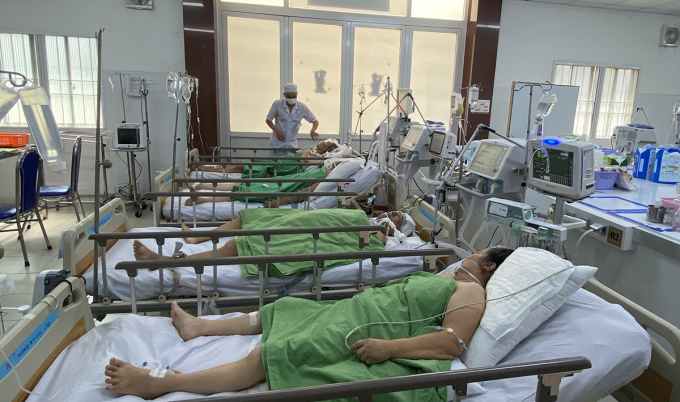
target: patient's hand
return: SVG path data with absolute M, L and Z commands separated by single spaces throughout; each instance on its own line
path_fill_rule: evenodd
M 357 341 L 350 347 L 349 351 L 350 353 L 356 351 L 357 357 L 359 359 L 368 365 L 377 364 L 381 363 L 391 358 L 388 342 L 390 341 L 368 338 L 366 339 Z
M 266 208 L 277 208 L 280 206 L 289 204 L 288 203 L 287 198 L 281 198 L 280 200 L 274 199 L 265 201 L 263 205 Z

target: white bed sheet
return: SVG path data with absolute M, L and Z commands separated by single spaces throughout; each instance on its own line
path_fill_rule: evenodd
M 220 179 L 225 178 L 224 174 L 220 172 L 203 171 L 193 171 L 189 173 L 189 178 L 196 179 Z M 240 173 L 229 173 L 226 178 L 233 179 L 240 179 L 243 175 Z
M 558 402 L 583 402 L 595 396 L 603 398 L 634 378 L 648 367 L 651 357 L 651 343 L 649 335 L 622 307 L 610 303 L 581 288 L 549 319 L 538 328 L 526 339 L 511 351 L 500 363 L 518 363 L 549 359 L 584 356 L 591 360 L 592 368 L 563 379 L 560 388 Z M 485 392 L 479 395 L 463 398 L 464 402 L 533 401 L 535 396 L 537 378 L 535 376 L 484 382 Z
M 378 165 L 373 162 L 369 162 L 366 167 L 359 169 L 352 177 L 356 182 L 350 183 L 346 186 L 345 191 L 352 192 L 361 192 L 376 184 L 380 175 Z M 181 203 L 181 219 L 189 221 L 193 221 L 193 207 L 183 204 L 189 199 L 185 197 L 175 197 L 173 208 L 171 208 L 171 199 L 168 197 L 163 205 L 162 212 L 163 217 L 170 218 L 172 209 L 174 209 L 175 220 L 180 214 L 180 208 L 179 203 Z M 215 203 L 215 219 L 219 221 L 229 220 L 233 219 L 232 210 L 232 203 L 228 202 Z M 337 206 L 337 197 L 327 197 L 318 197 L 310 201 L 309 210 L 320 209 L 328 209 Z M 204 203 L 196 206 L 196 216 L 198 221 L 211 221 L 213 216 L 213 203 Z M 246 209 L 246 202 L 234 201 L 234 215 L 237 215 L 240 210 Z M 260 203 L 248 202 L 248 208 L 262 208 L 264 204 Z M 305 208 L 304 203 L 300 203 L 292 206 L 288 204 L 280 208 L 288 208 L 295 207 L 301 209 Z
M 114 269 L 117 263 L 123 261 L 135 261 L 132 246 L 134 240 L 120 240 L 106 252 L 108 286 L 109 294 L 124 301 L 130 301 L 130 292 L 129 279 L 126 271 Z M 218 266 L 218 290 L 222 296 L 249 295 L 257 294 L 259 289 L 259 281 L 257 277 L 243 277 L 240 265 Z M 383 283 L 389 280 L 403 277 L 415 271 L 422 270 L 424 258 L 416 256 L 381 259 L 376 271 L 376 283 Z M 322 272 L 322 287 L 350 287 L 358 285 L 359 271 L 359 262 L 352 264 L 333 268 Z M 135 280 L 137 300 L 144 300 L 158 297 L 160 292 L 159 275 L 158 271 L 140 270 Z M 179 288 L 171 296 L 196 296 L 196 275 L 193 268 L 179 268 L 174 271 L 179 278 Z M 204 294 L 208 296 L 213 290 L 213 267 L 206 267 L 202 279 Z M 212 250 L 212 242 L 205 242 L 197 245 L 184 244 L 181 250 L 188 254 Z M 290 291 L 310 290 L 315 281 L 310 272 L 301 282 L 290 288 Z M 292 278 L 275 278 L 269 277 L 269 292 L 276 292 L 278 288 L 289 283 Z M 363 260 L 362 283 L 371 284 L 372 264 L 370 260 Z M 172 292 L 175 280 L 169 270 L 164 270 L 163 278 L 165 293 Z M 173 255 L 175 244 L 182 239 L 167 239 L 163 249 L 163 255 Z M 167 232 L 178 231 L 178 228 L 162 227 L 133 229 L 129 232 L 160 231 Z M 87 292 L 92 293 L 93 271 L 92 265 L 85 274 Z M 156 253 L 157 247 L 155 240 L 144 238 L 141 242 Z M 419 238 L 413 237 L 408 239 L 412 248 L 424 244 Z M 103 287 L 102 267 L 100 258 L 99 290 L 101 295 Z M 222 238 L 218 244 L 218 248 L 226 243 L 230 238 Z M 394 250 L 406 248 L 400 245 L 387 249 Z
M 129 402 L 142 400 L 135 397 L 120 397 L 105 390 L 103 368 L 112 356 L 140 366 L 146 361 L 150 368 L 169 366 L 183 372 L 192 372 L 235 361 L 244 357 L 259 344 L 260 336 L 201 337 L 188 342 L 183 342 L 167 318 L 127 315 L 112 322 L 96 327 L 66 349 L 49 368 L 35 388 L 36 392 L 52 396 L 63 388 L 55 401 L 110 401 Z M 648 334 L 621 307 L 611 304 L 584 290 L 579 290 L 547 321 L 507 356 L 501 363 L 520 362 L 583 355 L 591 360 L 593 368 L 562 380 L 558 402 L 583 401 L 595 395 L 603 396 L 627 382 L 648 366 L 651 355 L 651 346 Z M 526 377 L 484 382 L 484 393 L 462 398 L 465 402 L 533 400 L 537 377 Z M 185 393 L 174 393 L 160 397 L 155 401 L 169 401 L 199 396 Z M 266 384 L 261 384 L 243 392 L 258 392 L 267 390 Z M 223 316 L 207 316 L 208 320 L 234 317 L 240 313 L 234 313 Z M 38 402 L 41 398 L 31 395 L 27 402 Z

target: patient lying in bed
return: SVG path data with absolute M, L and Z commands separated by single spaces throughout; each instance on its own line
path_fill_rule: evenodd
M 475 253 L 462 262 L 462 268 L 450 277 L 441 277 L 421 272 L 392 282 L 381 288 L 370 289 L 349 299 L 331 302 L 319 302 L 285 297 L 264 307 L 259 312 L 222 321 L 205 320 L 191 316 L 173 303 L 172 310 L 173 324 L 185 342 L 203 336 L 252 335 L 262 333 L 262 344 L 239 361 L 192 373 L 157 370 L 153 372 L 114 358 L 105 368 L 107 390 L 152 399 L 169 392 L 189 392 L 206 394 L 242 390 L 264 381 L 273 390 L 404 375 L 444 371 L 449 369 L 449 361 L 460 355 L 476 330 L 484 313 L 485 286 L 497 268 L 514 250 L 495 248 Z M 446 389 L 431 388 L 391 394 L 392 399 L 404 401 L 425 400 L 446 400 Z M 411 324 L 376 325 L 364 327 L 347 336 L 356 327 L 376 321 L 404 322 L 422 320 Z
M 308 211 L 293 209 L 272 209 L 260 208 L 240 211 L 240 217 L 217 228 L 219 230 L 263 229 L 350 226 L 362 226 L 371 224 L 363 211 L 338 209 Z M 266 254 L 263 236 L 240 236 L 230 240 L 217 249 L 217 257 L 255 256 L 268 254 L 273 255 L 307 254 L 314 247 L 312 237 L 308 234 L 272 235 Z M 363 250 L 383 250 L 388 238 L 394 236 L 397 231 L 405 236 L 412 234 L 416 228 L 411 217 L 399 211 L 381 215 L 381 220 L 372 224 L 382 224 L 388 227 L 387 234 L 381 232 L 370 236 L 369 243 Z M 359 251 L 359 233 L 353 232 L 321 233 L 316 245 L 317 253 L 325 253 Z M 269 264 L 270 275 L 278 277 L 284 277 L 311 270 L 313 266 L 311 262 L 288 262 Z M 136 240 L 133 244 L 134 255 L 137 260 L 157 260 L 159 255 Z M 243 276 L 257 276 L 259 272 L 258 266 L 251 264 L 242 264 Z M 355 262 L 355 260 L 326 261 L 323 270 Z M 179 256 L 186 258 L 213 258 L 212 250 L 199 253 Z M 189 238 L 187 243 L 196 243 L 208 240 L 208 238 Z M 164 256 L 166 260 L 174 257 Z M 184 225 L 183 230 L 190 230 Z
M 315 146 L 304 148 L 290 156 L 290 159 L 301 158 L 345 157 L 336 155 L 334 151 L 339 150 L 339 143 L 334 139 L 327 139 L 319 143 Z M 229 166 L 224 167 L 220 166 L 205 165 L 199 169 L 195 169 L 194 166 L 190 166 L 190 171 L 201 171 L 223 173 L 243 173 L 245 178 L 249 172 L 248 167 L 243 165 Z M 259 162 L 271 162 L 273 166 L 257 166 L 253 167 L 253 178 L 264 177 L 268 173 L 273 175 L 275 161 L 264 158 L 256 160 Z M 277 166 L 277 176 L 288 176 L 286 175 L 297 173 L 297 166 Z M 318 162 L 308 159 L 300 160 L 305 163 L 312 162 Z

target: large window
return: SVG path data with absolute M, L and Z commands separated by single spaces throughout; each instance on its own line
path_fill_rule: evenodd
M 24 74 L 35 83 L 44 87 L 49 97 L 54 115 L 58 125 L 65 128 L 92 127 L 96 126 L 96 95 L 97 71 L 96 40 L 92 38 L 12 34 L 0 34 L 0 67 L 5 70 L 16 71 Z M 27 124 L 20 107 L 16 107 L 0 122 L 0 126 L 26 127 Z
M 556 64 L 554 73 L 553 82 L 560 85 L 570 85 L 579 87 L 579 95 L 573 133 L 591 138 L 610 139 L 615 126 L 627 124 L 632 116 L 639 69 L 561 64 Z
M 293 82 L 298 84 L 299 100 L 306 104 L 313 112 L 315 116 L 324 127 L 323 133 L 339 133 L 341 101 L 342 49 L 343 25 L 296 22 L 293 22 L 292 27 L 293 36 L 292 59 Z M 299 133 L 308 133 L 311 128 L 311 124 L 302 119 Z
M 270 132 L 264 121 L 273 101 L 281 97 L 280 90 L 281 85 L 280 74 L 280 21 L 276 19 L 260 19 L 229 16 L 227 23 L 227 50 L 229 89 L 230 130 L 234 132 Z
M 378 100 L 387 84 L 387 77 L 390 77 L 390 85 L 393 89 L 393 96 L 398 96 L 395 89 L 399 86 L 400 54 L 402 35 L 401 29 L 390 29 L 366 27 L 356 27 L 354 34 L 354 53 L 352 99 L 352 130 L 357 132 L 361 130 L 364 135 L 372 135 L 378 125 L 385 117 L 387 113 L 387 103 L 384 96 Z M 393 106 L 397 103 L 392 97 L 389 103 Z

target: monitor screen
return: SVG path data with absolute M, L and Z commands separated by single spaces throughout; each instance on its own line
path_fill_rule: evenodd
M 574 153 L 561 150 L 551 149 L 547 149 L 548 159 L 539 149 L 534 149 L 532 160 L 533 174 L 534 178 L 569 187 L 574 187 L 573 174 Z
M 432 133 L 431 141 L 429 147 L 429 152 L 434 155 L 440 156 L 442 154 L 444 146 L 446 142 L 446 133 L 440 131 L 436 131 Z
M 139 136 L 140 130 L 138 127 L 117 127 L 117 137 L 118 145 L 134 145 L 139 146 L 140 142 Z
M 500 170 L 500 164 L 502 163 L 504 155 L 507 153 L 508 147 L 497 144 L 482 141 L 476 151 L 470 164 L 469 170 L 474 173 L 487 177 L 494 177 L 496 173 Z
M 413 152 L 415 148 L 419 141 L 422 134 L 425 129 L 425 126 L 414 126 L 410 128 L 410 129 L 405 139 L 402 144 L 403 148 Z

